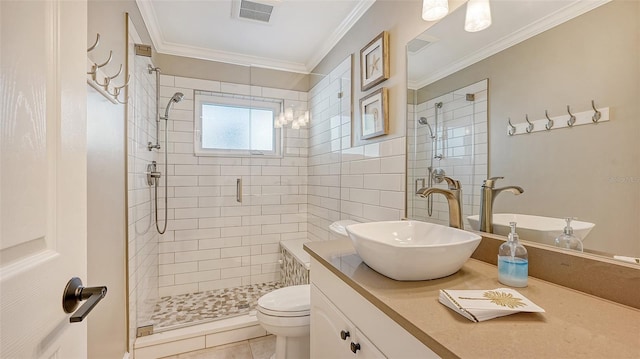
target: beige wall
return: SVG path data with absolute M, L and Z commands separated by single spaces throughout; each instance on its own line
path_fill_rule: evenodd
M 217 81 L 234 83 L 299 91 L 309 91 L 310 75 L 256 67 L 231 64 L 186 57 L 163 54 L 156 54 L 154 57 L 155 64 L 162 69 L 162 73 L 170 75 Z
M 317 73 L 327 73 L 350 54 L 354 54 L 353 83 L 353 115 L 352 128 L 354 135 L 351 140 L 353 146 L 382 141 L 405 135 L 405 123 L 407 96 L 406 85 L 406 60 L 405 47 L 408 42 L 433 24 L 422 20 L 421 15 L 422 2 L 417 0 L 412 1 L 378 0 L 374 4 L 319 64 L 312 72 Z M 384 30 L 388 31 L 390 36 L 390 78 L 381 84 L 365 92 L 360 91 L 360 50 L 374 38 Z M 361 140 L 359 123 L 360 113 L 359 107 L 360 99 L 381 87 L 389 88 L 389 135 L 367 140 Z M 461 5 L 461 1 L 450 1 L 450 10 L 452 11 Z
M 87 105 L 88 115 L 88 185 L 88 285 L 107 285 L 109 293 L 88 319 L 88 354 L 90 358 L 122 358 L 127 349 L 126 261 L 125 242 L 126 207 L 124 202 L 126 169 L 125 162 L 125 134 L 124 129 L 125 119 L 124 106 L 111 104 L 90 88 Z M 108 58 L 109 50 L 113 51 L 113 60 L 102 69 L 109 75 L 116 73 L 120 64 L 125 64 L 126 41 L 125 13 L 129 13 L 145 44 L 152 44 L 134 0 L 120 1 L 90 0 L 88 4 L 88 46 L 94 43 L 96 34 L 100 32 L 100 45 L 87 56 L 95 62 L 103 62 Z M 118 85 L 122 84 L 125 75 L 121 75 L 113 81 Z
M 503 184 L 521 185 L 526 192 L 518 198 L 504 193 L 496 201 L 495 212 L 516 212 L 561 217 L 574 216 L 597 224 L 585 242 L 586 248 L 624 255 L 640 256 L 640 221 L 640 100 L 640 3 L 636 1 L 615 1 L 517 45 L 420 90 L 419 98 L 431 98 L 451 89 L 455 89 L 484 78 L 489 78 L 489 155 L 489 175 L 504 176 Z M 611 107 L 611 122 L 511 137 L 505 134 L 508 116 L 515 123 L 522 123 L 527 113 L 532 120 L 544 118 L 545 109 L 552 116 L 564 115 L 568 103 L 574 112 L 590 110 L 592 98 L 598 106 Z
M 92 88 L 88 87 L 87 113 L 87 238 L 88 275 L 86 286 L 107 286 L 108 291 L 106 296 L 88 318 L 88 358 L 122 358 L 127 349 L 126 339 L 125 209 L 124 119 L 124 106 L 112 104 Z

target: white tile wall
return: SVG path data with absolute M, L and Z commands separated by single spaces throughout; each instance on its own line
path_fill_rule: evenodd
M 161 79 L 161 94 L 160 107 L 163 111 L 171 96 L 178 91 L 185 93 L 184 100 L 173 107 L 166 125 L 169 137 L 169 160 L 168 177 L 169 191 L 168 206 L 170 217 L 167 233 L 162 236 L 160 246 L 162 261 L 159 269 L 161 277 L 159 293 L 163 296 L 278 280 L 279 241 L 284 239 L 306 238 L 307 188 L 307 153 L 309 130 L 304 127 L 298 130 L 284 129 L 283 158 L 229 158 L 194 155 L 193 139 L 194 123 L 194 90 L 220 91 L 238 95 L 257 95 L 284 100 L 286 106 L 295 105 L 298 111 L 307 109 L 307 94 L 302 92 L 164 75 Z M 243 203 L 236 202 L 236 178 L 243 178 Z M 163 137 L 165 128 L 163 123 L 161 127 Z
M 341 169 L 340 165 L 343 128 L 343 121 L 350 123 L 350 117 L 351 57 L 347 59 L 309 91 L 309 105 L 311 116 L 309 135 L 308 164 L 308 238 L 312 240 L 326 240 L 330 238 L 328 228 L 332 222 L 340 219 L 340 201 Z
M 438 154 L 444 154 L 444 160 L 434 159 L 434 167 L 445 169 L 446 175 L 461 182 L 463 194 L 463 215 L 466 227 L 470 229 L 466 216 L 479 213 L 480 187 L 487 174 L 487 104 L 488 84 L 486 79 L 414 106 L 409 106 L 408 127 L 413 130 L 408 131 L 409 155 L 407 179 L 407 186 L 411 191 L 415 191 L 415 178 L 428 178 L 428 170 L 433 152 L 433 143 L 429 136 L 429 131 L 426 125 L 416 124 L 416 119 L 425 116 L 433 129 L 435 122 L 435 103 L 443 101 L 443 108 L 438 110 L 438 121 L 437 138 Z M 443 196 L 437 195 L 433 196 L 433 211 L 430 217 L 427 208 L 427 200 L 414 196 L 409 196 L 407 208 L 408 217 L 448 225 L 448 206 Z M 475 101 L 466 101 L 466 94 L 475 94 Z M 446 188 L 445 182 L 433 186 Z

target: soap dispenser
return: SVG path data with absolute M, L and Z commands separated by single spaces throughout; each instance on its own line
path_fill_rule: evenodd
M 510 222 L 511 231 L 508 236 L 508 240 L 499 247 L 498 262 L 498 280 L 503 284 L 514 287 L 526 287 L 528 278 L 528 254 L 526 248 L 519 243 L 519 238 L 516 232 L 516 222 Z
M 575 235 L 572 227 L 571 226 L 571 222 L 572 218 L 568 217 L 564 219 L 566 220 L 566 225 L 563 233 L 555 239 L 555 246 L 565 249 L 575 250 L 582 252 L 583 250 L 583 244 L 580 238 Z

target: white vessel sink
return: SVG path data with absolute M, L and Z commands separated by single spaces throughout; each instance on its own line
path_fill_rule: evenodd
M 520 238 L 524 240 L 551 245 L 555 245 L 555 238 L 562 234 L 567 222 L 564 219 L 522 214 L 500 213 L 493 214 L 493 226 L 495 234 L 507 236 L 510 231 L 509 222 L 517 222 L 517 232 Z M 587 222 L 572 220 L 571 223 L 575 235 L 584 240 L 595 224 Z M 467 217 L 471 226 L 475 230 L 479 230 L 479 216 L 475 215 Z
M 467 231 L 435 224 L 417 221 L 384 221 L 349 225 L 346 229 L 359 255 L 366 264 L 376 271 L 395 280 L 408 281 L 436 279 L 456 273 L 469 258 L 480 243 L 481 236 Z

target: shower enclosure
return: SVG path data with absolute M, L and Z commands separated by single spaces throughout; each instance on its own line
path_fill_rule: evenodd
M 282 87 L 293 87 L 297 90 L 251 85 L 251 78 L 265 70 L 249 67 L 235 66 L 238 83 L 189 78 L 160 73 L 158 80 L 150 58 L 135 55 L 133 46 L 141 40 L 130 32 L 129 59 L 132 82 L 128 112 L 128 158 L 130 343 L 140 336 L 218 320 L 250 318 L 257 298 L 280 286 L 280 241 L 289 239 L 328 238 L 328 224 L 340 218 L 340 150 L 351 142 L 341 137 L 342 128 L 350 123 L 350 91 L 342 91 L 344 100 L 336 99 L 336 92 L 340 90 L 341 78 L 335 86 L 325 75 L 312 92 L 295 83 L 282 83 Z M 248 131 L 268 130 L 271 135 L 246 136 L 246 142 L 237 148 L 211 150 L 215 141 L 244 136 L 235 122 L 228 121 L 210 132 L 208 118 L 225 111 L 239 111 Z M 272 135 L 274 146 L 281 148 L 281 153 L 270 153 L 264 146 L 264 139 Z M 268 127 L 259 121 L 260 115 L 271 111 Z M 315 186 L 327 187 L 327 193 L 308 191 Z M 350 60 L 343 71 L 350 73 Z M 156 111 L 164 115 L 157 121 Z M 147 176 L 155 181 L 150 186 Z
M 408 152 L 407 163 L 407 218 L 448 225 L 448 204 L 443 196 L 432 195 L 425 199 L 415 195 L 417 189 L 427 186 L 446 188 L 446 182 L 441 181 L 444 175 L 460 181 L 462 186 L 463 220 L 466 228 L 470 228 L 466 216 L 477 214 L 479 210 L 480 187 L 487 174 L 487 104 L 488 92 L 487 79 L 455 90 L 440 89 L 437 85 L 428 85 L 410 92 L 413 96 L 409 99 L 407 129 Z

